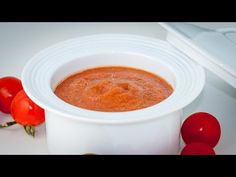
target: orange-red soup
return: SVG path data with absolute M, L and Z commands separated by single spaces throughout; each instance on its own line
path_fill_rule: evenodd
M 70 104 L 78 107 L 87 109 L 92 110 L 108 112 L 118 112 L 135 110 L 145 108 L 156 104 L 162 101 L 172 94 L 173 89 L 165 80 L 158 76 L 143 70 L 125 67 L 100 67 L 83 71 L 68 77 L 57 86 L 55 90 L 55 94 L 60 98 L 66 102 Z

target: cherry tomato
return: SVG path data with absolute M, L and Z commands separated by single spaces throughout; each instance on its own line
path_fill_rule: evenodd
M 25 90 L 21 90 L 15 97 L 12 102 L 11 109 L 11 113 L 14 120 L 18 123 L 24 126 L 30 125 L 31 126 L 35 126 L 40 124 L 44 122 L 45 120 L 44 110 L 33 102 L 26 94 L 24 91 Z
M 19 91 L 23 89 L 22 85 L 20 80 L 14 77 L 4 77 L 0 79 L 0 110 L 5 113 L 10 113 L 10 109 L 12 101 L 15 96 Z
M 215 155 L 215 153 L 214 149 L 210 146 L 204 143 L 198 142 L 194 142 L 189 144 L 188 144 L 185 146 L 181 152 L 181 155 Z
M 184 121 L 182 127 L 181 126 L 181 131 L 182 137 L 185 143 L 188 144 L 192 142 L 200 142 L 205 143 L 209 145 L 214 148 L 220 139 L 221 131 L 220 125 L 217 119 L 212 115 L 208 113 L 204 112 L 199 112 L 191 115 Z

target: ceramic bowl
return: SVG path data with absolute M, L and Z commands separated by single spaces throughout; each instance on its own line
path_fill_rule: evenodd
M 101 154 L 177 154 L 179 151 L 181 121 L 183 108 L 189 104 L 199 95 L 203 88 L 205 81 L 204 69 L 166 42 L 161 40 L 142 36 L 119 34 L 99 34 L 97 35 L 85 36 L 61 42 L 43 50 L 32 58 L 25 66 L 22 75 L 22 81 L 24 89 L 30 98 L 37 104 L 45 109 L 46 134 L 49 151 L 54 154 L 84 154 L 88 153 Z M 165 100 L 153 106 L 139 110 L 123 112 L 105 112 L 95 111 L 79 108 L 69 104 L 60 99 L 54 94 L 54 90 L 60 81 L 72 74 L 86 69 L 101 66 L 127 66 L 142 69 L 159 75 L 172 85 L 174 92 Z

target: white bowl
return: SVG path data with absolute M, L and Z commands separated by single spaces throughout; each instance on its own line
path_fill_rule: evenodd
M 180 130 L 182 109 L 196 98 L 202 90 L 205 82 L 205 75 L 204 70 L 190 59 L 172 47 L 166 42 L 156 39 L 134 35 L 108 34 L 101 34 L 82 37 L 59 43 L 42 51 L 33 57 L 26 65 L 22 74 L 22 80 L 23 86 L 26 92 L 31 99 L 40 106 L 45 109 L 46 123 L 46 130 L 48 146 L 50 152 L 55 154 L 60 153 L 84 154 L 88 153 L 103 154 L 175 154 L 179 152 Z M 174 92 L 165 100 L 153 106 L 143 109 L 125 112 L 102 112 L 83 109 L 71 105 L 58 98 L 53 92 L 58 83 L 73 73 L 90 68 L 101 66 L 116 66 L 118 65 L 139 68 L 156 74 L 166 79 L 174 88 Z

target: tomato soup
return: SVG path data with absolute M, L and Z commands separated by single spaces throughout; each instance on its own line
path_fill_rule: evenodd
M 125 67 L 115 67 L 102 67 L 89 69 L 70 76 L 63 81 L 57 86 L 55 90 L 55 94 L 60 98 L 66 102 L 70 104 L 78 107 L 87 109 L 92 110 L 108 112 L 118 112 L 135 110 L 145 108 L 156 104 L 162 101 L 172 94 L 173 88 L 165 80 L 158 76 L 143 70 Z

